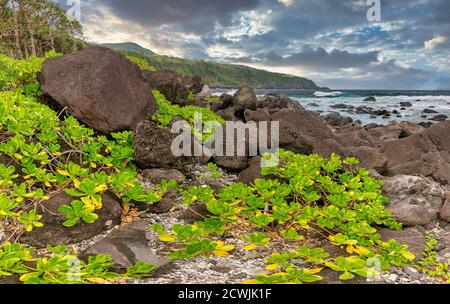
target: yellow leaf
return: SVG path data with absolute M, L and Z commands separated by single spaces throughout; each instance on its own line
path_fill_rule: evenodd
M 244 247 L 244 249 L 248 251 L 252 251 L 256 249 L 257 246 L 255 244 L 251 244 Z
M 103 184 L 98 186 L 97 186 L 94 191 L 97 193 L 99 192 L 103 192 L 103 191 L 107 190 L 107 186 Z
M 73 182 L 75 187 L 78 188 L 80 184 L 80 181 L 78 179 L 74 179 Z
M 177 238 L 171 235 L 166 233 L 163 233 L 159 235 L 159 239 L 164 242 L 174 242 L 176 239 Z
M 305 271 L 309 273 L 311 274 L 315 274 L 319 273 L 324 269 L 322 268 L 317 268 L 313 269 L 309 269 Z
M 276 264 L 273 264 L 266 266 L 265 269 L 270 271 L 274 271 L 278 269 L 278 265 Z
M 417 257 L 414 254 L 410 252 L 405 251 L 401 253 L 403 257 L 404 257 L 409 261 L 411 261 L 415 259 Z
M 96 169 L 97 167 L 98 166 L 94 163 L 92 163 L 90 164 L 91 168 Z
M 100 284 L 108 282 L 108 280 L 101 278 L 88 278 L 87 280 L 92 283 Z
M 227 251 L 219 250 L 215 250 L 214 253 L 216 256 L 221 257 L 226 257 L 230 255 Z
M 260 284 L 260 282 L 256 280 L 247 280 L 243 282 L 243 284 L 250 285 L 255 285 Z
M 217 244 L 216 249 L 216 250 L 220 251 L 224 251 L 228 252 L 234 250 L 235 247 L 231 245 L 225 245 L 224 242 L 220 241 L 216 241 L 218 242 L 214 242 Z
M 83 197 L 82 196 L 81 200 L 84 204 L 90 206 L 94 206 L 93 202 L 91 201 L 91 197 L 87 196 Z
M 353 245 L 351 245 L 347 247 L 346 250 L 347 253 L 352 254 L 355 250 L 355 249 Z
M 57 170 L 57 174 L 58 173 L 64 176 L 68 176 L 66 177 L 70 176 L 69 172 L 68 172 L 65 170 Z
M 357 246 L 355 250 L 353 251 L 359 255 L 365 255 L 371 252 L 366 248 L 361 246 Z
M 94 195 L 95 196 L 91 196 L 91 200 L 93 205 L 94 205 L 96 209 L 101 209 L 102 207 L 102 200 L 100 196 Z

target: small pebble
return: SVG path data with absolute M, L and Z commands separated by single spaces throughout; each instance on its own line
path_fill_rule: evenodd
M 420 278 L 420 274 L 418 270 L 413 267 L 409 266 L 405 268 L 405 272 L 411 277 L 415 279 L 419 279 Z

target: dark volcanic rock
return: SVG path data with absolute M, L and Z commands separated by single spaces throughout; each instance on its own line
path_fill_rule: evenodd
M 348 109 L 352 106 L 349 105 L 340 103 L 340 104 L 331 105 L 330 107 L 336 109 Z
M 426 237 L 424 229 L 419 227 L 412 227 L 397 231 L 386 229 L 380 229 L 379 232 L 381 236 L 382 240 L 386 242 L 390 240 L 397 240 L 400 244 L 404 244 L 409 246 L 408 250 L 416 255 L 416 261 L 421 259 L 426 245 Z
M 272 115 L 272 121 L 279 121 L 280 127 L 280 147 L 301 154 L 311 154 L 313 151 L 315 146 L 319 144 L 322 140 L 333 138 L 333 134 L 329 127 L 321 119 L 310 112 L 302 109 L 300 110 L 292 110 L 284 109 Z
M 185 76 L 182 81 L 184 86 L 187 90 L 192 92 L 193 94 L 197 94 L 201 92 L 205 84 L 201 76 Z
M 236 112 L 242 112 L 247 109 L 250 110 L 256 110 L 257 108 L 257 98 L 255 92 L 251 88 L 247 86 L 243 86 L 236 92 L 233 98 L 233 106 Z
M 432 109 L 426 109 L 422 112 L 424 113 L 429 114 L 437 114 L 438 112 Z
M 54 246 L 64 244 L 72 244 L 89 239 L 105 231 L 110 229 L 119 224 L 123 212 L 119 203 L 110 194 L 106 193 L 102 196 L 103 202 L 103 208 L 94 212 L 100 217 L 92 224 L 86 224 L 82 221 L 75 226 L 70 228 L 63 226 L 63 223 L 66 219 L 65 215 L 58 212 L 58 208 L 62 205 L 69 205 L 75 199 L 64 193 L 61 193 L 49 200 L 42 203 L 42 208 L 38 208 L 38 213 L 43 216 L 41 222 L 45 225 L 41 228 L 35 228 L 32 232 L 21 235 L 20 242 L 41 248 L 45 248 L 48 244 Z
M 160 201 L 156 203 L 151 205 L 140 204 L 137 206 L 141 209 L 145 209 L 145 210 L 150 213 L 161 214 L 169 212 L 175 205 L 176 201 L 178 197 L 178 193 L 176 190 L 172 189 L 168 189 L 166 193 L 165 193 Z
M 408 107 L 412 107 L 413 106 L 411 102 L 400 102 L 400 106 L 405 108 Z
M 183 156 L 178 157 L 173 154 L 171 147 L 172 143 L 177 136 L 176 134 L 172 134 L 168 128 L 161 128 L 153 122 L 148 121 L 144 121 L 137 126 L 134 142 L 135 154 L 135 160 L 138 166 L 143 169 L 160 168 L 166 168 L 170 169 L 175 168 L 179 169 L 180 168 L 187 164 L 198 163 L 206 163 L 211 156 L 207 153 L 202 156 L 197 157 Z M 201 149 L 200 144 L 198 141 L 191 138 L 191 151 L 193 156 L 194 145 L 198 145 Z
M 261 158 L 259 157 L 255 157 L 249 161 L 249 167 L 240 173 L 238 177 L 238 181 L 246 184 L 250 184 L 254 182 L 257 179 L 262 177 L 261 170 Z
M 366 102 L 373 102 L 377 101 L 375 97 L 371 96 L 366 98 L 363 100 Z
M 235 172 L 238 172 L 244 170 L 248 165 L 248 161 L 247 157 L 243 156 L 228 156 L 230 157 L 224 156 L 214 157 L 214 162 L 220 167 L 227 170 Z
M 142 172 L 142 176 L 149 181 L 154 184 L 160 184 L 162 181 L 167 180 L 174 180 L 178 182 L 176 183 L 182 183 L 186 181 L 186 177 L 179 170 L 173 169 L 147 169 Z
M 161 70 L 152 72 L 150 71 L 144 71 L 143 73 L 145 80 L 149 83 L 151 88 L 159 90 L 168 100 L 174 102 L 178 102 L 187 99 L 188 94 L 188 90 L 185 86 L 183 82 L 183 78 L 177 73 L 173 71 Z
M 368 131 L 377 142 L 389 140 L 393 140 L 405 138 L 415 134 L 419 134 L 425 130 L 421 125 L 415 123 L 409 122 L 403 122 L 399 124 L 394 122 L 386 126 L 379 126 L 372 128 L 368 128 L 366 125 L 366 128 Z
M 258 100 L 257 104 L 258 108 L 265 108 L 273 110 L 288 109 L 302 109 L 302 108 L 298 102 L 286 96 L 282 96 L 274 94 L 268 94 Z
M 211 217 L 213 214 L 209 212 L 205 204 L 201 203 L 195 203 L 191 205 L 190 204 L 189 209 L 187 209 L 178 216 L 178 219 L 186 221 L 186 222 L 191 224 L 197 222 L 197 221 L 201 221 L 208 217 Z
M 238 121 L 239 119 L 235 114 L 236 112 L 234 108 L 235 107 L 228 107 L 228 108 L 221 110 L 219 110 L 215 113 L 224 119 L 226 121 Z
M 441 219 L 449 223 L 450 223 L 450 193 L 448 193 L 446 199 L 446 200 L 440 212 L 440 215 Z
M 268 108 L 258 108 L 258 109 L 254 111 L 250 110 L 245 110 L 244 113 L 245 119 L 247 122 L 252 121 L 256 122 L 265 121 L 270 121 L 271 119 L 271 115 L 267 109 Z
M 432 121 L 438 121 L 438 122 L 442 121 L 446 121 L 448 118 L 448 116 L 441 114 L 441 115 L 434 116 L 434 117 L 429 119 Z
M 449 139 L 450 125 L 450 121 L 446 121 L 433 126 L 421 133 L 410 136 L 406 138 L 395 141 L 388 141 L 383 144 L 382 151 L 388 159 L 387 173 L 390 177 L 398 174 L 430 176 L 445 184 L 450 184 L 450 143 Z
M 360 166 L 364 168 L 377 170 L 375 171 L 380 172 L 385 171 L 387 165 L 388 159 L 381 153 L 377 149 L 370 147 L 364 146 L 349 148 L 345 150 L 345 157 L 355 157 L 360 160 Z
M 334 127 L 342 127 L 349 124 L 353 122 L 353 119 L 349 117 L 344 117 L 340 114 L 335 112 L 336 113 L 331 113 L 324 117 L 325 122 L 329 125 L 333 126 Z
M 149 85 L 143 80 L 141 71 L 138 66 L 131 62 L 123 55 L 104 47 L 92 47 L 81 51 L 60 57 L 54 57 L 46 60 L 39 78 L 42 93 L 48 97 L 51 105 L 59 110 L 66 108 L 67 113 L 72 115 L 85 124 L 101 133 L 108 134 L 112 132 L 134 129 L 139 122 L 154 114 L 157 110 L 156 102 L 150 91 Z
M 147 224 L 144 220 L 140 220 L 115 231 L 105 239 L 103 239 L 79 255 L 84 259 L 101 254 L 111 255 L 114 265 L 113 269 L 117 271 L 125 271 L 128 267 L 132 266 L 137 262 L 142 261 L 156 266 L 160 269 L 167 266 L 171 263 L 171 259 L 153 254 L 153 249 L 147 245 L 145 234 Z

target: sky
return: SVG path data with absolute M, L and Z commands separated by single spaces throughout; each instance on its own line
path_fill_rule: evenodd
M 135 42 L 159 54 L 187 58 L 239 64 L 306 77 L 315 81 L 317 85 L 338 89 L 450 89 L 450 0 L 380 0 L 381 21 L 369 21 L 366 14 L 376 0 L 143 0 L 80 0 L 80 20 L 84 27 L 84 35 L 87 40 L 98 43 Z M 67 7 L 75 0 L 55 0 Z

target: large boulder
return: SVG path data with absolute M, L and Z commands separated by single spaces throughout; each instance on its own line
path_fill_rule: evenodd
M 208 99 L 208 98 L 212 98 L 213 96 L 211 92 L 211 90 L 209 86 L 208 85 L 204 85 L 200 93 L 198 93 L 196 97 L 201 100 Z
M 394 141 L 387 141 L 382 146 L 382 151 L 388 159 L 387 170 L 386 174 L 392 176 L 400 174 L 407 175 L 422 175 L 433 178 L 444 184 L 450 184 L 450 142 L 449 138 L 450 130 L 450 120 L 436 125 L 418 134 L 413 135 L 406 138 Z
M 446 200 L 440 212 L 440 215 L 441 219 L 449 223 L 450 223 L 450 193 L 447 193 Z
M 238 181 L 246 184 L 250 184 L 254 182 L 257 179 L 262 178 L 261 169 L 261 158 L 259 157 L 254 157 L 256 158 L 252 158 L 249 162 L 249 167 L 240 173 L 238 177 Z
M 256 110 L 257 106 L 257 98 L 255 92 L 251 88 L 247 86 L 243 86 L 234 94 L 233 101 L 233 106 L 236 112 L 242 112 L 247 109 L 252 110 Z
M 271 120 L 271 116 L 270 113 L 267 108 L 258 108 L 258 109 L 254 111 L 246 109 L 244 112 L 245 119 L 248 123 L 249 121 L 258 122 L 267 121 L 267 122 Z
M 421 176 L 416 176 L 398 175 L 393 177 L 387 178 L 384 181 L 383 193 L 391 199 L 390 203 L 387 208 L 392 211 L 395 218 L 400 222 L 407 226 L 425 225 L 437 218 L 442 207 L 445 193 L 441 185 L 434 181 Z
M 183 78 L 183 84 L 186 89 L 194 94 L 197 94 L 201 92 L 205 84 L 201 76 L 187 76 Z
M 360 160 L 359 166 L 369 169 L 373 169 L 379 172 L 385 172 L 388 160 L 382 153 L 380 153 L 378 149 L 372 147 L 366 146 L 360 146 L 358 147 L 354 147 L 345 149 L 344 156 L 347 157 L 354 157 Z
M 293 100 L 286 96 L 282 96 L 274 94 L 268 94 L 263 97 L 257 100 L 257 107 L 260 108 L 267 108 L 272 110 L 291 109 L 302 109 L 298 101 Z
M 69 205 L 75 199 L 62 192 L 49 200 L 42 203 L 42 207 L 37 208 L 38 214 L 43 216 L 41 220 L 44 226 L 40 228 L 35 228 L 32 232 L 24 234 L 19 238 L 21 242 L 35 247 L 44 248 L 48 245 L 54 246 L 64 244 L 71 244 L 90 239 L 112 228 L 120 223 L 123 212 L 120 205 L 111 194 L 107 193 L 103 194 L 102 198 L 103 208 L 94 212 L 100 217 L 92 224 L 87 224 L 81 221 L 73 227 L 69 228 L 62 225 L 66 219 L 65 215 L 61 214 L 58 210 L 61 205 Z
M 160 91 L 168 100 L 176 103 L 187 99 L 189 91 L 185 86 L 183 82 L 183 78 L 177 73 L 173 71 L 165 70 L 160 70 L 156 71 L 143 71 L 144 78 L 150 85 L 151 88 Z
M 353 119 L 349 117 L 343 117 L 340 113 L 336 112 L 334 112 L 329 114 L 324 117 L 323 118 L 327 124 L 334 127 L 339 127 L 337 128 L 343 127 L 353 122 Z
M 336 140 L 343 146 L 348 148 L 355 147 L 367 146 L 372 147 L 376 145 L 376 142 L 369 132 L 364 129 L 359 129 L 357 130 L 356 130 L 345 132 L 340 133 L 336 135 Z
M 403 122 L 399 123 L 393 122 L 386 126 L 378 126 L 374 128 L 369 128 L 368 131 L 376 141 L 396 140 L 405 138 L 423 132 L 425 128 L 418 124 L 410 122 Z
M 381 239 L 385 242 L 392 240 L 396 240 L 401 244 L 409 246 L 408 251 L 414 253 L 416 257 L 416 261 L 420 260 L 423 256 L 423 253 L 426 246 L 426 241 L 427 241 L 425 232 L 422 227 L 411 227 L 402 230 L 398 230 L 381 229 L 378 231 L 381 236 Z
M 218 115 L 226 121 L 238 121 L 239 119 L 235 114 L 236 112 L 234 107 L 227 107 L 229 108 L 217 110 L 216 114 Z
M 85 251 L 80 254 L 83 259 L 101 254 L 106 254 L 111 256 L 113 263 L 113 269 L 117 271 L 124 271 L 138 262 L 142 261 L 160 268 L 165 267 L 171 263 L 170 259 L 166 257 L 156 255 L 154 252 L 154 248 L 148 246 L 146 236 L 146 228 L 148 225 L 145 220 L 140 220 L 138 221 L 123 227 L 115 231 L 107 237 L 101 240 L 93 245 Z
M 191 156 L 175 156 L 171 148 L 173 142 L 178 135 L 171 133 L 170 129 L 159 127 L 156 123 L 149 121 L 142 121 L 137 127 L 134 142 L 135 156 L 134 158 L 138 166 L 143 169 L 151 169 L 156 168 L 173 169 L 171 168 L 181 169 L 185 165 L 195 163 L 207 163 L 211 156 L 207 153 L 197 157 Z M 194 145 L 201 149 L 203 148 L 199 142 L 193 138 L 191 138 L 191 154 L 194 155 Z
M 272 121 L 278 121 L 280 125 L 280 134 L 279 132 L 280 147 L 300 154 L 311 154 L 317 145 L 324 140 L 333 138 L 333 134 L 330 128 L 318 117 L 311 112 L 302 109 L 298 110 L 283 109 L 272 115 Z
M 60 57 L 54 57 L 46 60 L 39 77 L 42 92 L 47 98 L 49 103 L 58 110 L 66 109 L 67 113 L 72 115 L 85 124 L 101 133 L 108 134 L 112 132 L 134 129 L 139 122 L 154 114 L 157 110 L 156 102 L 150 91 L 149 85 L 143 80 L 141 71 L 138 66 L 126 59 L 126 57 L 110 49 L 96 46 L 71 54 Z
M 179 170 L 173 169 L 162 169 L 158 168 L 156 169 L 148 169 L 143 171 L 141 175 L 145 178 L 144 179 L 155 185 L 160 183 L 165 180 L 173 180 L 180 184 L 186 182 L 186 177 Z

